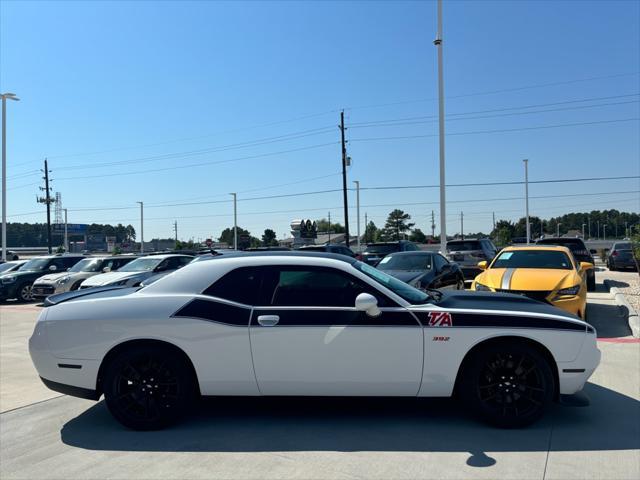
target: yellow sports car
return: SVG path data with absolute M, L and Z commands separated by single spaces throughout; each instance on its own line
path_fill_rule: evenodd
M 474 279 L 471 289 L 477 291 L 513 293 L 548 303 L 576 315 L 582 319 L 586 319 L 586 271 L 595 267 L 592 263 L 584 262 L 577 263 L 568 248 L 559 246 L 506 247 L 495 257 L 488 267 L 486 260 L 477 264 L 484 271 Z

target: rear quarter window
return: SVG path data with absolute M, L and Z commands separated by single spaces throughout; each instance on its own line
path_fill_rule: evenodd
M 206 289 L 203 294 L 220 298 L 247 305 L 256 305 L 257 303 L 261 280 L 261 274 L 260 270 L 254 267 L 243 267 L 230 271 Z

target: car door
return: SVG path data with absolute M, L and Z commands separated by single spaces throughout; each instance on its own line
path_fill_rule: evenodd
M 366 283 L 339 269 L 320 267 L 281 266 L 264 269 L 259 305 L 253 308 L 250 326 L 250 337 L 255 372 L 260 392 L 265 395 L 329 395 L 333 396 L 384 395 L 410 396 L 417 394 L 420 385 L 423 359 L 423 336 L 421 326 L 412 314 Z M 364 291 L 377 297 L 382 314 L 375 318 L 355 309 L 355 297 Z

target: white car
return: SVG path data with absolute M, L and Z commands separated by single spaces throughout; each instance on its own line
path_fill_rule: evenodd
M 117 270 L 137 258 L 134 256 L 128 255 L 118 256 L 92 257 L 84 259 L 77 263 L 67 271 L 56 273 L 47 274 L 37 279 L 32 286 L 31 292 L 33 297 L 41 299 L 54 294 L 77 290 L 83 281 L 99 274 Z
M 195 262 L 144 288 L 81 290 L 64 294 L 64 300 L 42 310 L 29 343 L 31 357 L 40 376 L 49 389 L 96 401 L 103 393 L 110 412 L 123 424 L 134 429 L 157 429 L 172 423 L 188 411 L 195 396 L 257 396 L 261 395 L 450 397 L 455 391 L 480 415 L 494 424 L 511 427 L 527 425 L 540 417 L 548 403 L 578 393 L 600 362 L 595 329 L 576 317 L 546 304 L 516 295 L 491 293 L 420 291 L 358 260 L 339 255 L 273 252 Z
M 144 281 L 154 277 L 154 281 L 162 276 L 166 275 L 188 264 L 193 260 L 192 256 L 176 254 L 168 254 L 164 255 L 151 255 L 138 258 L 117 270 L 90 277 L 82 282 L 80 286 L 81 289 L 102 286 L 112 286 L 131 287 L 138 286 Z

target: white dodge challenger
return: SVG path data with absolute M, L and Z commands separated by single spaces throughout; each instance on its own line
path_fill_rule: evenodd
M 574 399 L 601 360 L 594 329 L 585 322 L 550 305 L 516 295 L 491 293 L 420 291 L 364 263 L 342 255 L 276 252 L 225 257 L 191 264 L 146 287 L 89 289 L 51 297 L 40 315 L 29 343 L 31 358 L 43 382 L 52 390 L 97 401 L 103 394 L 110 413 L 125 426 L 141 430 L 163 428 L 187 413 L 196 397 L 233 395 L 364 396 L 461 397 L 479 416 L 501 427 L 525 426 L 539 418 L 550 401 Z

